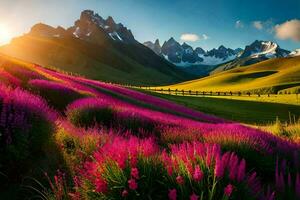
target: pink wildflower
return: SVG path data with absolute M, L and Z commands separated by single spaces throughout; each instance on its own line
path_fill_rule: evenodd
M 137 183 L 135 179 L 130 179 L 128 182 L 129 188 L 132 190 L 136 190 L 138 187 Z
M 196 181 L 201 181 L 204 175 L 203 174 L 203 173 L 200 168 L 198 164 L 195 168 L 193 175 L 193 179 Z
M 131 176 L 136 179 L 139 179 L 139 172 L 137 168 L 132 168 L 131 171 Z
M 224 192 L 225 196 L 230 197 L 233 190 L 233 185 L 229 184 L 224 188 Z
M 172 189 L 168 191 L 170 192 L 168 194 L 169 200 L 176 200 L 177 198 L 177 193 L 176 189 Z
M 218 178 L 222 178 L 224 174 L 224 168 L 221 158 L 217 157 L 215 166 L 215 170 L 214 172 L 216 177 Z
M 229 172 L 229 176 L 231 180 L 235 180 L 237 172 L 238 166 L 238 157 L 233 153 L 232 153 L 228 164 Z
M 122 192 L 122 197 L 124 197 L 128 196 L 128 192 L 125 188 Z
M 198 197 L 200 196 L 198 196 L 194 193 L 190 196 L 190 200 L 198 200 Z
M 176 177 L 176 182 L 180 185 L 184 184 L 184 180 L 182 176 L 181 177 L 180 175 Z
M 240 164 L 238 168 L 237 179 L 237 181 L 241 182 L 244 178 L 245 176 L 246 165 L 246 161 L 243 159 Z
M 102 193 L 107 191 L 107 186 L 106 182 L 102 179 L 100 178 L 98 178 L 95 180 L 96 192 Z

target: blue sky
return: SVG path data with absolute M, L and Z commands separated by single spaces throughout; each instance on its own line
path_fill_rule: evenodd
M 158 38 L 162 41 L 169 39 L 172 35 L 177 41 L 184 42 L 180 39 L 183 34 L 191 34 L 183 38 L 197 41 L 186 41 L 194 47 L 199 46 L 209 50 L 222 44 L 232 48 L 243 47 L 256 39 L 265 40 L 271 40 L 277 42 L 283 48 L 292 50 L 300 47 L 300 41 L 297 41 L 297 35 L 295 40 L 289 39 L 298 33 L 291 33 L 286 37 L 281 35 L 281 40 L 276 35 L 275 25 L 281 25 L 290 20 L 296 19 L 300 20 L 300 0 L 203 0 L 172 0 L 81 0 L 53 0 L 49 1 L 43 0 L 0 0 L 0 26 L 5 27 L 8 31 L 10 36 L 20 35 L 28 31 L 32 25 L 38 22 L 43 22 L 53 26 L 61 25 L 65 27 L 71 26 L 78 17 L 83 9 L 91 9 L 98 13 L 105 18 L 110 15 L 118 22 L 122 22 L 126 26 L 131 29 L 137 39 L 141 42 Z M 300 32 L 299 25 L 294 30 Z M 285 34 L 284 29 L 281 33 Z

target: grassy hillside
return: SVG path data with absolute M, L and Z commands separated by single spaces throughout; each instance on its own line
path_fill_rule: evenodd
M 172 101 L 183 105 L 199 111 L 221 117 L 230 120 L 238 121 L 238 122 L 257 125 L 264 125 L 273 123 L 277 117 L 284 122 L 288 122 L 291 117 L 296 119 L 300 118 L 300 105 L 292 105 L 279 103 L 263 102 L 251 101 L 245 100 L 229 99 L 209 97 L 202 97 L 180 96 L 171 95 L 156 93 L 150 93 L 152 95 Z
M 19 58 L 35 63 L 46 66 L 53 66 L 66 71 L 77 73 L 92 79 L 128 84 L 141 85 L 155 85 L 168 84 L 185 80 L 192 77 L 156 55 L 149 49 L 139 44 L 129 45 L 105 42 L 105 44 L 99 45 L 84 41 L 71 37 L 60 38 L 40 37 L 28 34 L 15 39 L 10 44 L 1 48 L 0 52 L 14 57 Z
M 294 178 L 299 176 L 298 155 L 300 155 L 299 143 L 250 127 L 197 111 L 169 101 L 126 88 L 120 85 L 106 83 L 47 69 L 41 66 L 6 57 L 0 55 L 0 195 L 1 199 L 84 199 L 88 200 L 107 199 L 167 199 L 175 193 L 178 199 L 191 199 L 190 196 L 201 195 L 203 199 L 220 199 L 245 200 L 262 199 L 269 194 L 276 194 L 276 199 L 298 199 L 299 180 Z M 241 105 L 235 111 L 246 109 L 245 119 L 257 117 L 265 119 L 264 109 L 268 115 L 277 108 L 264 105 Z M 208 113 L 213 108 L 222 109 L 224 116 L 234 115 L 230 107 L 233 103 L 217 102 L 211 104 L 209 100 L 200 104 Z M 282 181 L 287 187 L 277 189 L 278 181 L 276 173 L 279 169 Z M 290 109 L 285 106 L 281 106 L 281 113 Z M 271 192 L 266 193 L 265 188 L 271 188 Z M 290 108 L 299 112 L 295 106 Z M 288 177 L 293 177 L 287 184 Z M 225 196 L 224 191 L 230 190 Z M 195 98 L 195 104 L 200 100 Z M 278 168 L 278 162 L 282 167 Z
M 284 58 L 280 58 L 272 59 L 255 64 L 245 67 L 240 67 L 224 72 L 203 78 L 163 87 L 166 88 L 190 90 L 211 91 L 253 91 L 263 93 L 276 93 L 286 89 L 291 88 L 290 92 L 295 91 L 300 84 L 300 57 Z

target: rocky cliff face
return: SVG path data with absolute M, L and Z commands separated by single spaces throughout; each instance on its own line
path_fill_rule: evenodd
M 154 51 L 154 52 L 163 57 L 174 64 L 178 66 L 185 67 L 195 65 L 217 65 L 226 62 L 235 58 L 241 52 L 238 50 L 234 50 L 227 48 L 222 45 L 219 48 L 208 51 L 203 50 L 200 46 L 194 49 L 189 45 L 185 43 L 181 44 L 172 37 L 169 40 L 164 42 L 161 48 L 150 41 L 144 43 L 144 45 L 148 47 Z

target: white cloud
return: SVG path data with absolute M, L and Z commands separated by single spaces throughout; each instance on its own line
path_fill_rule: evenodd
M 262 30 L 264 27 L 263 22 L 261 21 L 254 21 L 253 24 L 254 28 L 259 29 L 257 30 Z
M 196 34 L 188 33 L 184 33 L 186 34 L 182 34 L 180 38 L 181 40 L 185 41 L 194 42 L 199 40 L 200 39 L 198 35 Z
M 202 34 L 202 39 L 205 40 L 209 39 L 210 37 L 205 34 Z
M 292 40 L 300 42 L 300 20 L 296 19 L 292 19 L 294 20 L 287 21 L 281 24 L 276 25 L 275 28 L 275 33 L 277 38 L 284 40 L 288 39 L 292 39 Z
M 243 28 L 244 27 L 244 23 L 240 20 L 237 20 L 235 23 L 235 28 Z
M 208 35 L 204 34 L 200 35 L 189 33 L 184 33 L 186 34 L 182 34 L 180 38 L 183 41 L 191 42 L 195 42 L 201 40 L 208 40 L 210 37 Z

